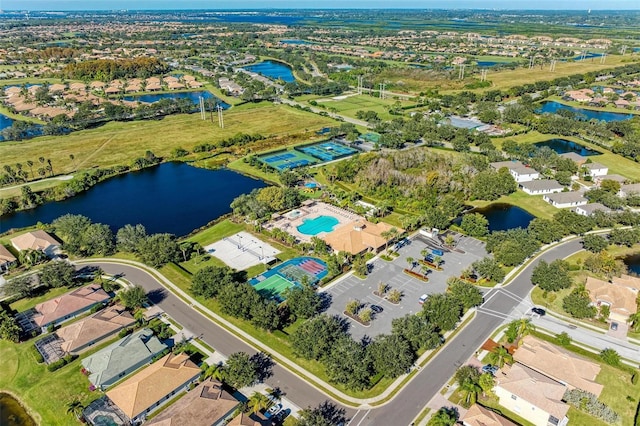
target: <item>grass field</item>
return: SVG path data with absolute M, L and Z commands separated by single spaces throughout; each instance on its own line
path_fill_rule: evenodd
M 530 195 L 518 189 L 517 191 L 507 196 L 503 196 L 494 201 L 481 201 L 479 200 L 468 202 L 475 207 L 485 207 L 491 204 L 498 203 L 505 203 L 517 206 L 540 218 L 551 219 L 559 210 L 543 200 L 541 195 Z
M 198 114 L 168 116 L 160 120 L 137 121 L 124 123 L 112 122 L 96 129 L 75 132 L 69 135 L 54 137 L 41 137 L 22 142 L 7 142 L 0 144 L 0 167 L 30 160 L 38 163 L 37 159 L 45 153 L 52 161 L 55 173 L 67 173 L 75 167 L 69 156 L 75 155 L 75 164 L 78 169 L 99 166 L 129 165 L 133 159 L 144 155 L 146 150 L 152 150 L 156 156 L 169 157 L 173 148 L 181 147 L 190 151 L 196 145 L 203 143 L 213 143 L 232 136 L 240 132 L 252 134 L 259 133 L 269 139 L 257 143 L 266 146 L 272 143 L 284 144 L 297 134 L 305 134 L 333 124 L 335 120 L 281 105 L 277 106 L 269 104 L 251 104 L 234 108 L 225 113 L 225 128 L 221 129 L 207 121 L 202 121 Z
M 392 99 L 382 99 L 367 95 L 359 95 L 355 96 L 350 96 L 343 99 L 336 100 L 329 98 L 317 99 L 318 105 L 324 106 L 328 109 L 335 108 L 336 112 L 349 117 L 356 118 L 356 111 L 375 111 L 382 120 L 390 120 L 397 116 L 391 115 L 388 111 L 389 107 L 398 101 L 403 106 L 408 106 L 415 105 L 415 102 L 405 101 L 399 101 Z

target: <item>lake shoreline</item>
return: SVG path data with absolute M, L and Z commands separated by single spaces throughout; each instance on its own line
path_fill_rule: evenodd
M 13 398 L 24 411 L 36 425 L 41 425 L 41 419 L 39 414 L 30 408 L 31 407 L 27 404 L 19 397 L 13 392 L 9 390 L 0 388 L 0 395 L 5 394 Z

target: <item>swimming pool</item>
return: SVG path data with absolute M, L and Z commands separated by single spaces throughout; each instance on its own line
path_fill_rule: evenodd
M 322 232 L 329 232 L 333 230 L 335 226 L 339 223 L 339 220 L 332 216 L 323 215 L 313 219 L 304 219 L 303 224 L 298 226 L 297 229 L 301 234 L 314 236 Z

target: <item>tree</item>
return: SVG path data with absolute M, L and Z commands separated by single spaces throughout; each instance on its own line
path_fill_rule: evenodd
M 479 213 L 470 213 L 463 215 L 462 220 L 460 226 L 465 233 L 470 236 L 475 237 L 483 237 L 487 235 L 489 231 L 488 230 L 489 223 L 485 216 Z
M 561 224 L 551 220 L 546 219 L 534 218 L 528 226 L 528 231 L 531 236 L 542 243 L 545 244 L 561 240 L 564 236 L 564 230 Z
M 464 311 L 476 306 L 478 306 L 483 303 L 484 299 L 481 291 L 476 287 L 474 285 L 454 277 L 447 280 L 448 286 L 447 291 L 453 298 L 461 303 Z
M 233 354 L 229 357 L 224 365 L 224 374 L 225 382 L 231 386 L 237 389 L 254 384 L 258 378 L 258 371 L 257 366 L 254 361 L 252 361 L 249 355 L 244 352 L 238 352 Z
M 20 299 L 22 298 L 29 297 L 32 293 L 32 285 L 30 276 L 21 276 L 12 279 L 5 284 L 3 288 L 6 295 Z
M 388 301 L 395 304 L 399 303 L 403 295 L 402 291 L 401 291 L 397 289 L 393 289 L 388 292 L 387 297 L 386 297 Z
M 558 259 L 548 263 L 542 260 L 537 264 L 532 273 L 531 280 L 532 284 L 539 286 L 543 291 L 557 291 L 571 286 L 572 282 L 568 269 L 568 264 L 562 260 Z
M 235 274 L 231 268 L 225 266 L 221 267 L 215 266 L 208 266 L 199 270 L 193 275 L 191 287 L 191 291 L 194 295 L 206 298 L 213 298 L 217 296 L 222 288 L 228 284 L 239 283 L 240 281 L 236 279 Z
M 589 234 L 584 236 L 582 241 L 584 249 L 590 252 L 594 253 L 598 253 L 606 249 L 609 245 L 607 239 L 601 236 L 593 234 Z
M 308 284 L 303 284 L 305 285 L 291 287 L 285 291 L 284 297 L 291 313 L 298 319 L 307 319 L 319 313 L 322 305 L 322 300 L 320 294 L 318 294 L 312 286 Z
M 436 348 L 441 345 L 442 341 L 441 336 L 433 325 L 424 320 L 421 316 L 410 314 L 392 320 L 392 334 L 397 335 L 408 341 L 411 346 L 411 350 L 415 353 L 422 349 L 430 350 Z
M 66 404 L 67 410 L 66 409 L 67 414 L 71 414 L 75 416 L 76 418 L 80 419 L 80 418 L 85 407 L 83 405 L 80 400 L 76 397 L 71 401 Z
M 581 319 L 584 318 L 594 318 L 598 310 L 593 306 L 591 306 L 591 301 L 589 297 L 583 294 L 581 289 L 577 288 L 564 298 L 562 303 L 563 309 L 575 318 Z
M 513 356 L 509 353 L 508 349 L 503 346 L 497 346 L 489 353 L 488 358 L 489 362 L 494 365 L 498 366 L 500 368 L 504 367 L 505 362 L 509 364 L 513 363 Z
M 15 320 L 15 318 L 5 311 L 0 308 L 0 339 L 7 340 L 16 343 L 18 342 L 20 338 L 21 328 Z
M 497 283 L 501 282 L 505 276 L 504 270 L 500 266 L 492 257 L 486 257 L 482 259 L 477 261 L 472 264 L 473 269 L 481 276 Z
M 146 239 L 147 235 L 145 227 L 141 224 L 133 225 L 128 224 L 118 230 L 116 236 L 116 242 L 118 250 L 119 250 L 131 253 L 136 253 L 142 241 Z
M 368 269 L 365 259 L 361 256 L 360 255 L 355 257 L 353 264 L 353 269 L 356 274 L 360 276 L 366 276 Z
M 423 304 L 422 315 L 426 321 L 432 324 L 439 330 L 443 332 L 453 329 L 460 318 L 462 314 L 462 304 L 452 296 L 447 294 L 431 294 Z
M 180 251 L 175 236 L 167 233 L 160 233 L 151 235 L 140 241 L 137 248 L 137 252 L 143 261 L 144 262 L 153 267 L 158 268 L 170 262 L 177 262 L 180 258 Z
M 612 366 L 616 366 L 620 365 L 621 360 L 619 355 L 614 349 L 608 348 L 606 348 L 600 352 L 600 356 L 603 361 L 607 364 Z
M 386 335 L 382 334 L 377 336 L 371 344 L 367 348 L 368 352 L 371 356 L 375 371 L 389 377 L 395 378 L 406 372 L 411 366 L 415 359 L 415 353 L 412 351 L 410 343 L 397 334 Z
M 459 386 L 459 388 L 463 396 L 463 400 L 461 403 L 462 407 L 468 408 L 472 405 L 476 403 L 478 395 L 483 390 L 478 383 L 479 379 L 475 382 L 470 381 L 466 381 Z
M 495 379 L 493 374 L 487 372 L 481 374 L 478 380 L 478 384 L 482 390 L 483 396 L 492 395 L 493 393 L 493 389 L 495 385 Z
M 56 288 L 61 287 L 71 287 L 74 283 L 75 270 L 74 266 L 67 262 L 63 261 L 53 261 L 44 266 L 40 274 L 40 282 L 47 286 Z
M 333 426 L 346 423 L 345 410 L 337 407 L 330 402 L 327 401 L 322 403 L 316 408 L 307 407 L 299 412 L 299 418 L 292 421 L 291 426 Z
M 587 257 L 584 262 L 584 268 L 596 274 L 600 274 L 610 278 L 616 276 L 618 276 L 626 271 L 626 266 L 623 261 L 616 258 L 611 254 L 605 250 L 598 253 L 593 254 Z
M 346 303 L 345 310 L 348 314 L 352 315 L 356 315 L 361 305 L 361 301 L 354 299 Z
M 247 405 L 253 414 L 258 414 L 261 410 L 265 410 L 270 406 L 271 402 L 267 396 L 255 390 L 251 395 L 247 402 Z
M 259 303 L 255 304 L 250 311 L 252 324 L 257 327 L 270 332 L 280 328 L 282 321 L 277 302 L 261 299 Z
M 346 334 L 344 323 L 338 318 L 334 316 L 323 315 L 319 315 L 308 320 L 301 325 L 291 336 L 292 347 L 297 354 L 303 358 L 319 360 L 328 354 L 334 342 Z
M 218 299 L 222 312 L 233 316 L 240 319 L 250 320 L 252 317 L 254 306 L 261 303 L 262 299 L 253 286 L 246 282 L 237 284 L 233 283 L 227 284 L 221 288 L 218 295 Z
M 452 426 L 456 424 L 458 420 L 459 416 L 457 409 L 454 407 L 441 407 L 431 418 L 428 423 L 428 426 Z
M 91 220 L 85 216 L 79 215 L 66 214 L 56 219 L 51 223 L 57 235 L 63 239 L 65 251 L 66 250 L 73 254 L 79 253 L 82 245 L 83 234 L 91 224 Z
M 82 253 L 88 256 L 99 255 L 107 256 L 112 254 L 115 250 L 114 236 L 109 226 L 105 224 L 95 223 L 88 226 L 83 234 L 81 239 L 82 243 Z
M 361 390 L 369 387 L 370 383 L 371 369 L 371 363 L 369 355 L 362 343 L 354 341 L 351 337 L 344 335 L 335 342 L 331 348 L 330 352 L 324 361 L 327 373 L 333 382 L 343 384 L 349 389 L 356 390 Z
M 139 285 L 134 286 L 129 288 L 130 289 L 123 290 L 118 293 L 118 297 L 120 301 L 124 307 L 130 310 L 135 310 L 140 308 L 144 306 L 148 302 L 148 298 L 144 289 Z

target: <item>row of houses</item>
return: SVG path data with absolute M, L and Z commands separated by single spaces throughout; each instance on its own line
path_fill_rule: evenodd
M 563 99 L 588 104 L 592 106 L 603 106 L 611 104 L 617 108 L 634 109 L 640 109 L 640 100 L 637 93 L 629 91 L 626 92 L 622 91 L 617 91 L 609 87 L 605 87 L 599 92 L 587 88 L 583 89 L 566 91 L 563 96 Z M 613 99 L 606 97 L 606 95 L 615 95 Z

